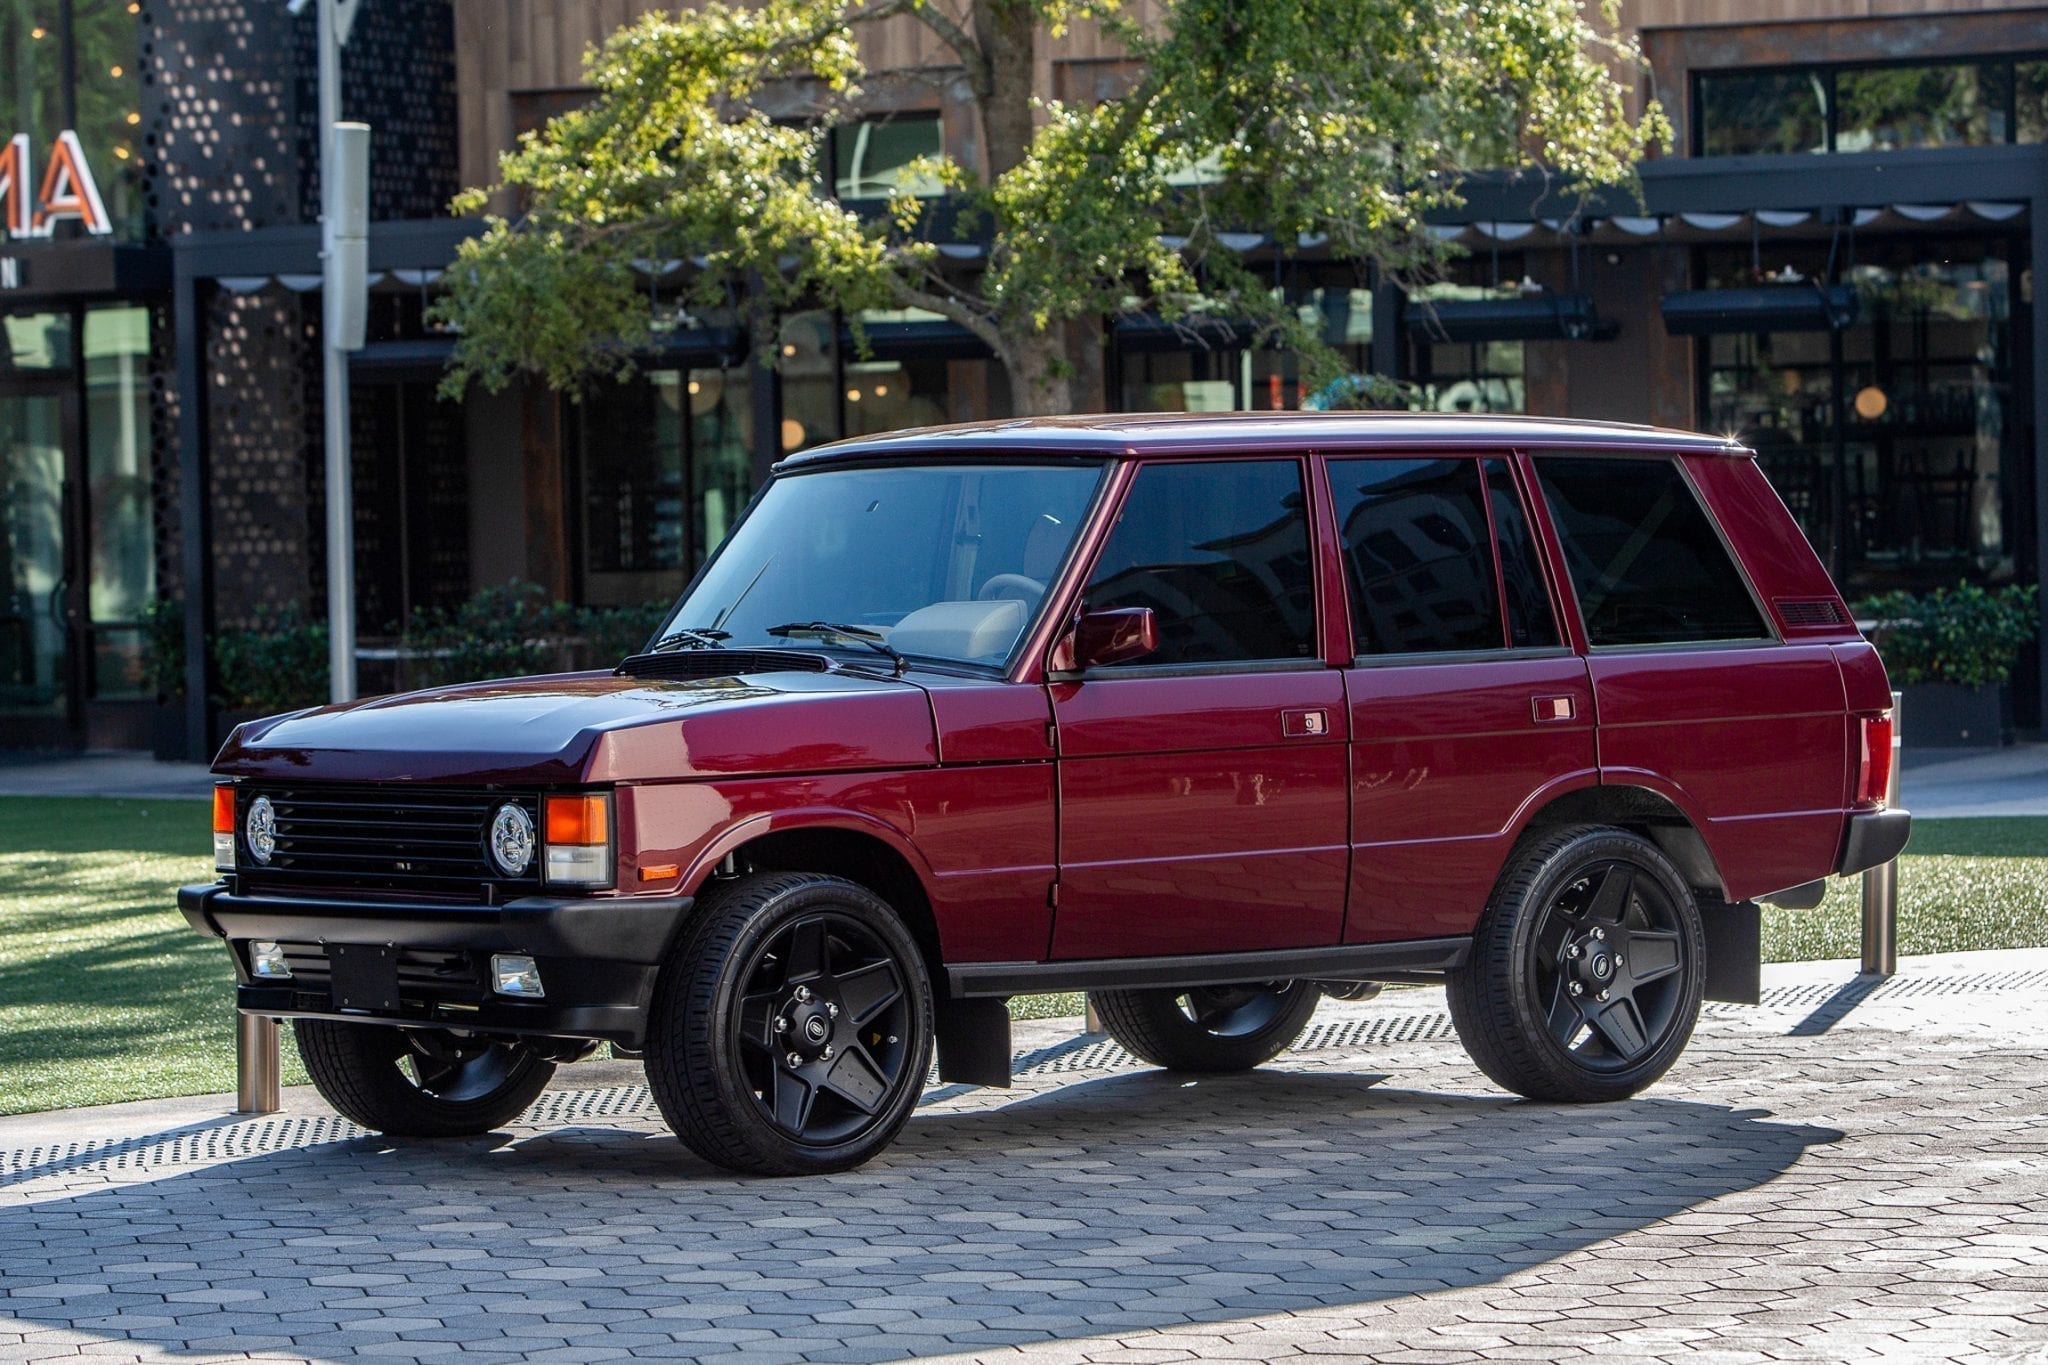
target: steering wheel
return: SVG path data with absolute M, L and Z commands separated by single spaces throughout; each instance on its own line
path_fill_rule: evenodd
M 1005 600 L 1022 600 L 1028 605 L 1043 597 L 1047 584 L 1019 573 L 1004 572 L 993 575 L 977 591 L 976 600 L 982 601 Z

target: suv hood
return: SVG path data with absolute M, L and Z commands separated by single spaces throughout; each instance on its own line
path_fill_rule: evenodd
M 330 706 L 243 724 L 231 735 L 212 767 L 221 776 L 291 780 L 468 782 L 538 784 L 610 783 L 932 765 L 937 759 L 934 722 L 928 696 L 915 684 L 842 671 L 819 673 L 791 671 L 678 681 L 586 673 L 475 683 Z

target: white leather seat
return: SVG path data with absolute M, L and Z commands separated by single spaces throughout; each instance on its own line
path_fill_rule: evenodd
M 1014 646 L 1028 619 L 1024 602 L 1013 599 L 985 601 L 948 601 L 935 603 L 907 614 L 889 632 L 889 643 L 902 653 L 987 662 L 1001 662 Z

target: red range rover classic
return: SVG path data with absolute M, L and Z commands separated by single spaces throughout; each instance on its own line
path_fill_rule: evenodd
M 941 1077 L 998 1086 L 1010 1078 L 1009 995 L 1086 989 L 1114 1037 L 1145 1061 L 1199 1072 L 1252 1068 L 1289 1046 L 1323 994 L 1361 996 L 1377 982 L 1443 981 L 1465 1047 L 1494 1082 L 1540 1101 L 1619 1100 L 1655 1081 L 1687 1043 L 1703 998 L 1755 1000 L 1760 902 L 1811 907 L 1826 877 L 1883 863 L 1905 844 L 1909 815 L 1886 807 L 1891 698 L 1883 666 L 1749 452 L 1720 439 L 1626 426 L 1523 419 L 1263 414 L 1021 421 L 909 432 L 827 446 L 786 460 L 648 646 L 612 671 L 477 683 L 296 713 L 240 727 L 216 760 L 215 883 L 181 892 L 184 915 L 231 949 L 241 1011 L 288 1018 L 319 1091 L 347 1117 L 392 1134 L 478 1133 L 517 1116 L 556 1068 L 608 1044 L 644 1060 L 663 1117 L 704 1158 L 744 1173 L 803 1173 L 851 1167 L 887 1146 L 912 1111 L 935 1050 Z

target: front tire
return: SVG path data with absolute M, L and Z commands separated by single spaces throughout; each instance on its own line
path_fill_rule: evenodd
M 915 1107 L 931 1059 L 933 1006 L 921 952 L 896 913 L 871 891 L 841 878 L 809 873 L 772 873 L 748 877 L 712 890 L 661 972 L 645 1054 L 650 1088 L 669 1126 L 690 1149 L 713 1163 L 746 1175 L 823 1174 L 861 1165 L 889 1145 Z
M 1173 1070 L 1216 1073 L 1250 1070 L 1276 1057 L 1299 1037 L 1320 1000 L 1320 990 L 1305 980 L 1175 989 L 1115 989 L 1090 992 L 1089 999 L 1108 1031 L 1125 1049 L 1142 1060 Z
M 1544 835 L 1517 854 L 1481 921 L 1468 963 L 1449 974 L 1447 997 L 1456 1030 L 1471 1057 L 1495 1083 L 1532 1099 L 1563 1102 L 1601 1102 L 1628 1098 L 1662 1077 L 1685 1047 L 1696 1023 L 1703 992 L 1705 949 L 1699 910 L 1692 890 L 1655 844 L 1630 832 L 1579 825 Z
M 328 1020 L 297 1019 L 292 1022 L 299 1053 L 317 1090 L 339 1113 L 362 1126 L 386 1134 L 410 1136 L 463 1136 L 489 1132 L 520 1116 L 548 1084 L 556 1065 L 524 1045 L 461 1037 L 446 1030 L 420 1030 Z

